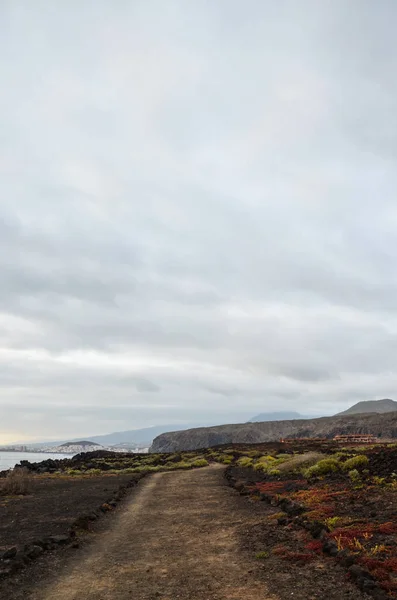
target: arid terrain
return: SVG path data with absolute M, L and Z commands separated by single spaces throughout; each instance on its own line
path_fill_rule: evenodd
M 71 461 L 30 466 L 30 489 L 24 494 L 3 494 L 0 498 L 2 559 L 0 563 L 0 598 L 10 600 L 111 600 L 192 599 L 220 600 L 247 598 L 317 600 L 325 598 L 358 600 L 395 598 L 397 569 L 396 484 L 397 450 L 393 445 L 351 446 L 343 448 L 333 443 L 302 442 L 217 447 L 198 453 L 152 455 L 83 455 Z

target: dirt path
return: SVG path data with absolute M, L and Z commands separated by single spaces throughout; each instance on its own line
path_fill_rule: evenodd
M 255 564 L 239 551 L 237 529 L 242 524 L 242 515 L 234 509 L 235 504 L 231 496 L 236 493 L 224 484 L 221 466 L 197 470 L 155 474 L 143 482 L 139 490 L 115 520 L 111 529 L 99 535 L 97 541 L 70 563 L 57 575 L 56 582 L 32 593 L 31 600 L 150 600 L 160 598 L 164 600 L 268 600 L 276 598 L 265 590 L 265 584 L 255 574 Z

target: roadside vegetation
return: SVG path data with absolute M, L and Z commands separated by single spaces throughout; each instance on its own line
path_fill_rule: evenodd
M 9 471 L 3 481 L 2 485 L 0 485 L 0 494 L 6 496 L 11 495 L 23 495 L 28 494 L 31 490 L 31 484 L 32 478 L 27 468 L 19 467 Z
M 39 475 L 51 475 L 57 477 L 93 477 L 107 475 L 126 475 L 155 473 L 162 471 L 170 471 L 192 469 L 205 467 L 209 465 L 209 461 L 204 454 L 195 452 L 167 454 L 144 454 L 118 453 L 103 451 L 83 453 L 70 459 L 62 459 L 58 460 L 50 459 L 37 463 L 30 463 L 26 461 L 22 461 L 20 466 L 11 471 L 0 473 L 0 493 L 28 493 L 28 483 L 29 477 Z M 23 489 L 22 481 L 27 485 L 26 489 Z
M 263 501 L 280 508 L 281 512 L 275 513 L 274 526 L 301 532 L 302 546 L 296 550 L 284 545 L 275 545 L 270 552 L 292 563 L 316 561 L 319 555 L 324 553 L 333 557 L 347 569 L 348 577 L 357 583 L 362 590 L 376 598 L 397 598 L 397 444 L 339 447 L 331 442 L 327 445 L 321 444 L 321 452 L 314 450 L 312 442 L 306 450 L 301 443 L 288 444 L 288 454 L 279 452 L 278 447 L 258 457 L 249 451 L 235 458 L 228 475 L 239 491 L 257 501 Z M 269 556 L 269 548 L 265 547 L 258 553 L 262 557 Z
M 257 548 L 255 555 L 258 560 L 269 561 L 272 555 L 295 564 L 315 562 L 322 553 L 326 553 L 346 567 L 348 574 L 366 593 L 370 593 L 376 598 L 397 598 L 397 444 L 384 444 L 342 447 L 334 442 L 299 441 L 295 442 L 224 446 L 200 450 L 195 452 L 178 452 L 166 454 L 145 454 L 115 453 L 103 451 L 81 454 L 71 459 L 49 460 L 33 464 L 27 462 L 10 472 L 0 474 L 0 509 L 3 501 L 4 515 L 11 507 L 13 497 L 34 498 L 34 489 L 42 490 L 46 482 L 54 481 L 54 494 L 58 484 L 76 488 L 80 486 L 103 486 L 100 482 L 134 478 L 136 482 L 147 474 L 204 468 L 212 464 L 224 465 L 226 474 L 238 491 L 255 502 L 264 501 L 278 508 L 273 516 L 272 527 L 281 529 L 285 532 L 301 531 L 299 547 L 285 543 Z M 110 500 L 101 504 L 101 511 L 111 510 L 114 503 Z

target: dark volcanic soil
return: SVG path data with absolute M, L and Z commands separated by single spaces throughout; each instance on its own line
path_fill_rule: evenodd
M 226 484 L 223 467 L 217 466 L 198 470 L 156 474 L 143 480 L 126 503 L 101 523 L 107 526 L 94 537 L 88 545 L 65 555 L 65 564 L 53 563 L 52 578 L 48 576 L 52 563 L 47 565 L 47 579 L 39 578 L 46 572 L 42 560 L 35 575 L 33 564 L 29 579 L 16 586 L 0 587 L 0 598 L 10 600 L 150 600 L 158 598 L 165 600 L 263 600 L 277 599 L 319 600 L 327 597 L 333 600 L 363 600 L 368 598 L 345 579 L 344 573 L 336 564 L 321 556 L 309 564 L 289 564 L 276 555 L 259 561 L 254 555 L 260 551 L 270 551 L 282 542 L 298 549 L 301 543 L 297 532 L 279 529 L 272 518 L 275 510 L 264 503 L 258 503 L 240 495 Z
M 35 540 L 51 535 L 61 535 L 67 533 L 71 525 L 78 516 L 89 513 L 111 498 L 120 486 L 137 477 L 131 474 L 119 476 L 115 475 L 91 477 L 52 477 L 42 476 L 33 478 L 31 494 L 26 496 L 10 497 L 0 496 L 0 552 L 14 546 L 21 547 Z
M 308 534 L 297 528 L 280 527 L 274 517 L 277 510 L 264 503 L 257 503 L 257 520 L 253 519 L 240 529 L 240 543 L 243 550 L 251 555 L 257 555 L 265 552 L 266 557 L 257 561 L 261 563 L 263 579 L 267 582 L 269 590 L 282 599 L 292 598 L 296 600 L 342 600 L 349 599 L 353 600 L 369 598 L 348 580 L 346 570 L 340 566 L 332 559 L 322 554 L 312 560 L 306 559 L 307 553 L 306 544 L 313 540 Z M 284 559 L 273 552 L 285 547 L 289 551 L 296 553 L 296 558 L 303 557 L 299 560 Z

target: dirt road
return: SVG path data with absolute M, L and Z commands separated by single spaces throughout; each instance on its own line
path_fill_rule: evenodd
M 155 474 L 140 484 L 140 489 L 115 518 L 111 529 L 99 535 L 98 539 L 58 574 L 54 583 L 33 592 L 32 600 L 150 600 L 159 598 L 163 600 L 263 600 L 276 598 L 265 590 L 265 585 L 255 574 L 255 561 L 240 552 L 236 532 L 242 521 L 242 515 L 232 507 L 236 506 L 231 497 L 236 493 L 224 484 L 221 466 L 204 469 Z

